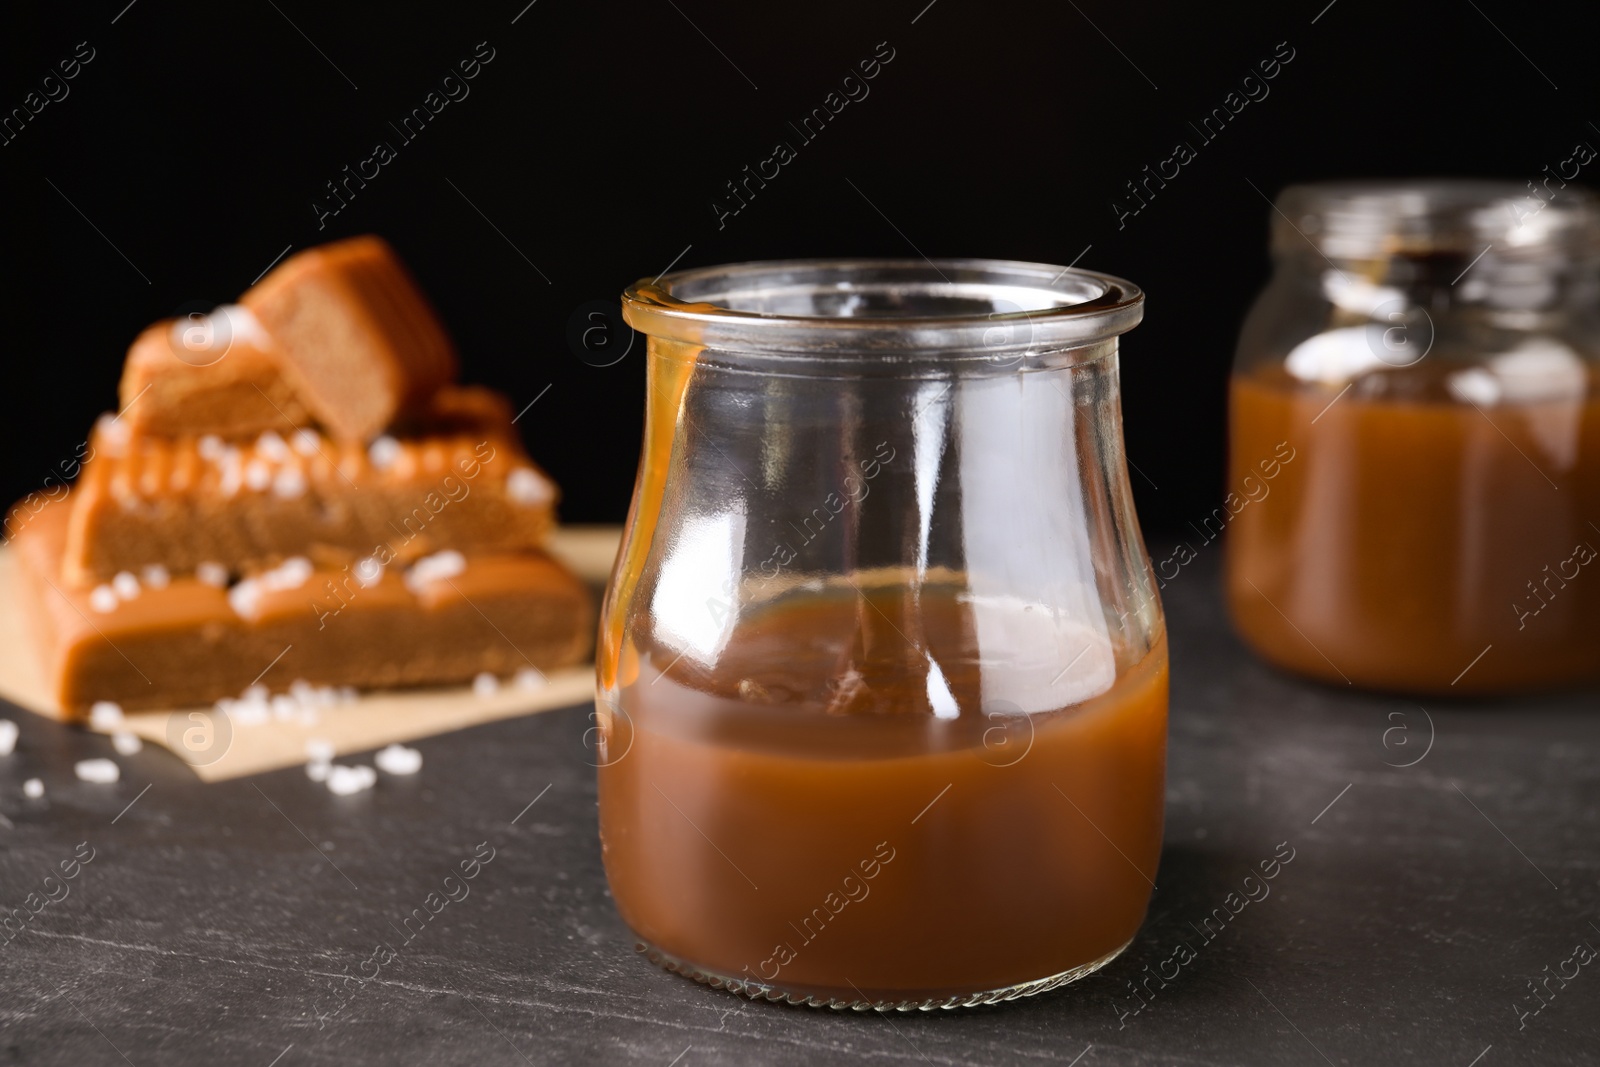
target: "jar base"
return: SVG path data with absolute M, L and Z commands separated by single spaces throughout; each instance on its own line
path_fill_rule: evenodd
M 1118 957 L 1132 943 L 1131 939 L 1099 959 L 1046 977 L 968 994 L 938 995 L 920 998 L 913 995 L 906 999 L 872 1001 L 862 996 L 840 997 L 789 989 L 766 983 L 721 974 L 678 957 L 646 941 L 636 940 L 636 950 L 658 966 L 714 988 L 729 991 L 751 999 L 839 1010 L 891 1010 L 904 1012 L 962 1008 L 989 1005 L 1046 992 L 1079 980 L 1097 971 Z

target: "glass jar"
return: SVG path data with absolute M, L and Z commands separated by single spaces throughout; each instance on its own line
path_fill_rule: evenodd
M 1282 667 L 1334 683 L 1421 694 L 1498 693 L 1574 684 L 1600 676 L 1600 573 L 1589 573 L 1600 541 L 1600 217 L 1587 192 L 1488 182 L 1327 183 L 1289 188 L 1279 197 L 1271 231 L 1276 272 L 1244 324 L 1231 384 L 1229 496 L 1227 506 L 1227 596 L 1237 630 L 1263 657 Z
M 626 534 L 603 611 L 598 658 L 600 828 L 611 894 L 650 959 L 691 977 L 755 997 L 838 1007 L 953 1008 L 1047 990 L 1096 970 L 1126 947 L 1144 917 L 1162 841 L 1167 683 L 1165 627 L 1129 491 L 1121 436 L 1117 337 L 1141 319 L 1143 294 L 1121 279 L 1039 264 L 957 260 L 758 263 L 681 272 L 626 290 L 623 315 L 649 339 L 645 443 Z

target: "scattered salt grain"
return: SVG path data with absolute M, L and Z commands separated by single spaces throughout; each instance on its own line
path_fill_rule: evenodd
M 112 586 L 108 584 L 101 584 L 90 593 L 89 602 L 91 609 L 100 614 L 105 614 L 115 611 L 120 603 L 120 599 Z
M 329 776 L 331 764 L 323 762 L 310 762 L 306 764 L 306 774 L 312 781 L 325 782 Z
M 490 672 L 481 672 L 475 676 L 472 685 L 474 695 L 480 698 L 486 698 L 494 696 L 499 691 L 499 679 Z
M 77 778 L 83 781 L 101 784 L 116 783 L 120 777 L 120 769 L 116 763 L 108 759 L 101 758 L 78 761 L 73 768 Z
M 417 560 L 407 572 L 404 579 L 406 585 L 413 593 L 420 594 L 426 585 L 436 581 L 452 578 L 462 573 L 466 567 L 465 557 L 459 552 L 452 550 L 445 550 Z
M 112 734 L 112 744 L 120 756 L 131 756 L 141 751 L 143 744 L 140 738 L 131 732 L 119 731 Z
M 140 594 L 141 588 L 138 578 L 130 572 L 122 571 L 115 575 L 111 584 L 117 595 L 123 600 L 135 600 Z
M 23 786 L 23 791 L 25 796 L 32 799 L 36 799 L 41 798 L 44 794 L 44 787 L 42 781 L 38 778 L 31 778 L 26 781 Z
M 422 765 L 422 755 L 420 751 L 397 744 L 392 744 L 376 752 L 374 760 L 378 768 L 391 775 L 409 775 L 417 773 Z
M 170 574 L 166 567 L 159 564 L 152 564 L 142 568 L 140 574 L 143 584 L 153 589 L 165 588 L 170 582 Z
M 316 454 L 320 449 L 318 438 L 315 433 L 307 429 L 299 429 L 292 435 L 291 443 L 294 450 L 304 456 L 310 456 Z
M 372 767 L 363 765 L 351 766 L 334 764 L 329 769 L 326 784 L 330 791 L 337 795 L 350 795 L 370 788 L 376 783 L 377 773 Z
M 203 458 L 214 462 L 219 460 L 227 453 L 227 447 L 219 436 L 209 434 L 199 437 L 197 444 L 197 452 Z
M 14 750 L 18 737 L 19 729 L 14 721 L 8 720 L 0 720 L 0 756 L 10 755 Z
M 300 704 L 293 697 L 286 694 L 279 694 L 271 699 L 271 706 L 273 717 L 279 721 L 289 721 L 297 717 Z
M 524 505 L 532 505 L 546 502 L 550 497 L 550 491 L 545 481 L 532 468 L 521 467 L 512 471 L 507 477 L 505 485 L 506 494 L 513 502 Z
M 124 719 L 123 711 L 118 703 L 110 701 L 98 701 L 91 704 L 90 717 L 90 724 L 93 729 L 104 731 L 112 730 L 121 725 Z
M 256 451 L 269 460 L 276 462 L 281 462 L 287 459 L 290 453 L 288 445 L 279 434 L 271 430 L 267 430 L 260 434 L 255 445 Z
M 207 585 L 219 588 L 225 587 L 228 583 L 229 573 L 226 567 L 219 563 L 213 562 L 201 562 L 196 569 L 196 576 L 198 580 Z
M 549 683 L 543 673 L 535 668 L 526 667 L 517 671 L 514 677 L 515 684 L 521 689 L 536 690 L 542 688 Z
M 386 469 L 394 464 L 400 456 L 402 449 L 400 442 L 392 436 L 382 435 L 372 441 L 368 449 L 368 458 L 374 467 L 381 470 Z
M 305 744 L 305 749 L 308 759 L 315 763 L 331 763 L 336 754 L 335 745 L 329 740 L 318 738 L 309 738 Z

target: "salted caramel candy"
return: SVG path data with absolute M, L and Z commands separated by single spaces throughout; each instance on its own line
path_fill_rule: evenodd
M 467 553 L 506 553 L 538 548 L 555 524 L 556 487 L 525 455 L 503 400 L 486 389 L 454 388 L 442 391 L 418 437 L 379 437 L 368 444 L 338 441 L 304 428 L 285 434 L 270 429 L 243 443 L 212 436 L 166 438 L 131 433 L 121 420 L 102 419 L 90 438 L 94 450 L 74 490 L 62 553 L 61 579 L 70 587 L 90 586 L 155 565 L 176 577 L 219 567 L 234 575 L 300 556 L 335 567 L 372 555 L 383 545 L 402 563 L 448 548 Z
M 307 250 L 290 257 L 242 296 L 241 302 L 259 321 L 279 354 L 284 380 L 330 436 L 342 441 L 366 441 L 423 404 L 455 375 L 457 361 L 453 345 L 423 294 L 387 243 L 367 235 Z
M 447 551 L 404 564 L 381 549 L 363 560 L 336 569 L 293 556 L 270 570 L 255 572 L 227 587 L 197 576 L 178 577 L 136 567 L 92 588 L 72 588 L 55 579 L 67 538 L 66 509 L 49 508 L 16 537 L 22 595 L 49 680 L 65 718 L 83 719 L 96 702 L 113 701 L 126 710 L 207 705 L 258 682 L 280 691 L 293 679 L 312 684 L 374 688 L 466 682 L 485 672 L 503 676 L 531 668 L 544 671 L 580 662 L 588 652 L 594 616 L 589 594 L 578 578 L 540 551 L 469 554 Z
M 288 432 L 311 422 L 311 417 L 282 374 L 272 342 L 253 314 L 241 306 L 230 304 L 207 315 L 161 321 L 143 330 L 128 351 L 119 388 L 122 421 L 132 432 L 157 435 L 214 434 L 229 437 L 252 437 L 264 431 Z

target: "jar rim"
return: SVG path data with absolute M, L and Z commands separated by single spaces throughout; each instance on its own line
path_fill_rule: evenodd
M 796 356 L 860 360 L 863 355 L 907 353 L 938 354 L 943 360 L 990 359 L 997 353 L 1058 352 L 1109 340 L 1132 328 L 1142 319 L 1144 296 L 1140 288 L 1119 277 L 1079 268 L 1029 262 L 975 258 L 924 259 L 842 258 L 757 261 L 683 270 L 634 283 L 622 294 L 623 319 L 646 335 L 735 352 L 747 358 Z
M 1583 187 L 1562 180 L 1559 188 L 1535 192 L 1535 182 L 1520 183 L 1495 179 L 1428 178 L 1424 179 L 1352 179 L 1291 185 L 1281 190 L 1274 203 L 1271 241 L 1276 252 L 1293 254 L 1308 246 L 1333 259 L 1364 259 L 1444 251 L 1477 253 L 1490 243 L 1499 257 L 1592 257 L 1600 248 L 1600 199 Z

